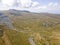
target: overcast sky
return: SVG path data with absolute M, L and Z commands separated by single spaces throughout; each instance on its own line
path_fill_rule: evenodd
M 60 13 L 60 0 L 0 0 L 0 10 L 7 10 L 12 9 L 23 10 L 27 10 L 33 12 L 42 12 L 55 13 Z

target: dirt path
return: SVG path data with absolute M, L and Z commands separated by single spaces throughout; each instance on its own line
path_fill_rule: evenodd
M 28 39 L 31 45 L 36 45 L 32 38 L 31 37 Z
M 6 33 L 5 32 L 3 37 L 2 37 L 5 43 L 5 45 L 12 45 L 12 44 L 9 39 Z

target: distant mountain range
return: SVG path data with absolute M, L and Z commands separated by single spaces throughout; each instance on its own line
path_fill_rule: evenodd
M 32 12 L 25 10 L 21 10 L 11 9 L 7 11 L 14 12 L 20 12 L 18 13 L 22 12 L 20 13 L 24 12 L 29 13 L 41 14 L 52 14 L 56 15 L 54 13 L 42 12 L 38 13 Z M 60 15 L 60 14 L 59 13 L 59 15 Z
M 21 10 L 12 9 L 8 10 L 8 11 L 12 12 L 10 11 L 15 12 L 31 12 L 26 10 Z

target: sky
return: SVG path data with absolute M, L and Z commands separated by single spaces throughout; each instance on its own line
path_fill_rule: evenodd
M 44 12 L 48 13 L 46 12 L 51 13 L 55 13 L 60 14 L 60 0 L 0 0 L 0 10 L 6 10 L 13 9 L 22 10 L 26 10 L 32 12 L 37 12 L 38 13 Z

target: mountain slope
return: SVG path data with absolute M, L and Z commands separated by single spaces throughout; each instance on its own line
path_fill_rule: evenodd
M 3 11 L 2 13 L 4 14 L 5 16 L 8 16 L 11 19 L 11 22 L 8 23 L 11 23 L 12 22 L 12 25 L 13 25 L 14 29 L 11 29 L 11 30 L 6 30 L 6 32 L 10 40 L 11 40 L 12 43 L 12 45 L 31 45 L 31 42 L 29 42 L 29 38 L 32 38 L 33 42 L 35 42 L 36 45 L 59 45 L 60 44 L 60 14 L 49 14 L 49 13 L 32 13 L 30 12 L 29 13 L 25 11 L 22 12 L 22 11 L 18 11 L 18 10 L 12 10 L 12 11 L 9 10 L 8 11 Z M 14 14 L 11 14 L 11 12 Z M 16 14 L 16 15 L 15 15 Z M 18 14 L 19 14 L 19 15 Z M 17 15 L 18 15 L 18 16 Z M 6 19 L 7 20 L 7 19 Z M 7 21 L 6 21 L 7 22 Z

